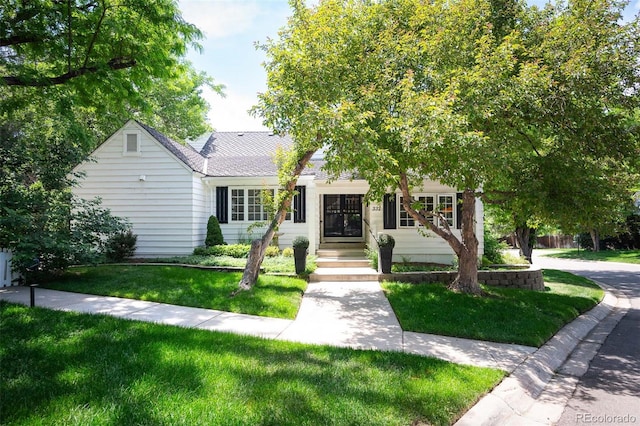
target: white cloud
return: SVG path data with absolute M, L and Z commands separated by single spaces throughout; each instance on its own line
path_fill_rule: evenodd
M 249 30 L 252 26 L 255 19 L 259 16 L 260 10 L 260 5 L 255 1 L 213 0 L 180 0 L 179 5 L 185 20 L 197 26 L 205 35 L 209 39 L 214 39 L 223 38 Z
M 262 124 L 262 119 L 251 116 L 247 111 L 257 102 L 257 98 L 244 95 L 225 89 L 226 97 L 223 98 L 207 88 L 203 93 L 203 97 L 208 101 L 211 106 L 209 114 L 209 120 L 216 131 L 255 131 L 268 130 Z

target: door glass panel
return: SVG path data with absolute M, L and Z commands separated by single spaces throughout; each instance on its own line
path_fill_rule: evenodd
M 344 194 L 342 195 L 324 195 L 324 237 L 362 237 L 362 195 L 358 194 Z

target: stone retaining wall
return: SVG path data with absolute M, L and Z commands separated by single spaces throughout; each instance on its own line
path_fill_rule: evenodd
M 542 291 L 545 287 L 541 269 L 533 266 L 525 269 L 497 270 L 484 270 L 478 271 L 478 278 L 480 283 L 488 285 L 500 287 L 525 289 Z M 438 282 L 448 285 L 456 278 L 457 271 L 436 271 L 434 272 L 409 272 L 385 274 L 380 275 L 381 280 L 408 282 L 413 283 L 434 283 Z

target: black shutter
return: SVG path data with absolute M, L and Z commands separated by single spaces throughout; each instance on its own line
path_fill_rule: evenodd
M 296 186 L 294 190 L 298 193 L 294 195 L 293 200 L 293 209 L 294 223 L 306 223 L 306 186 Z
M 219 223 L 224 224 L 228 223 L 228 187 L 216 187 L 216 216 Z
M 396 217 L 397 213 L 396 200 L 396 194 L 385 194 L 383 202 L 383 215 L 384 229 L 396 229 Z
M 462 206 L 463 194 L 459 192 L 459 193 L 456 194 L 456 228 L 461 230 L 462 226 Z

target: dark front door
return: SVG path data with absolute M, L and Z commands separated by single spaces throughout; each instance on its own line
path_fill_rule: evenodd
M 326 194 L 324 197 L 324 237 L 362 237 L 362 194 L 346 194 L 332 195 Z

